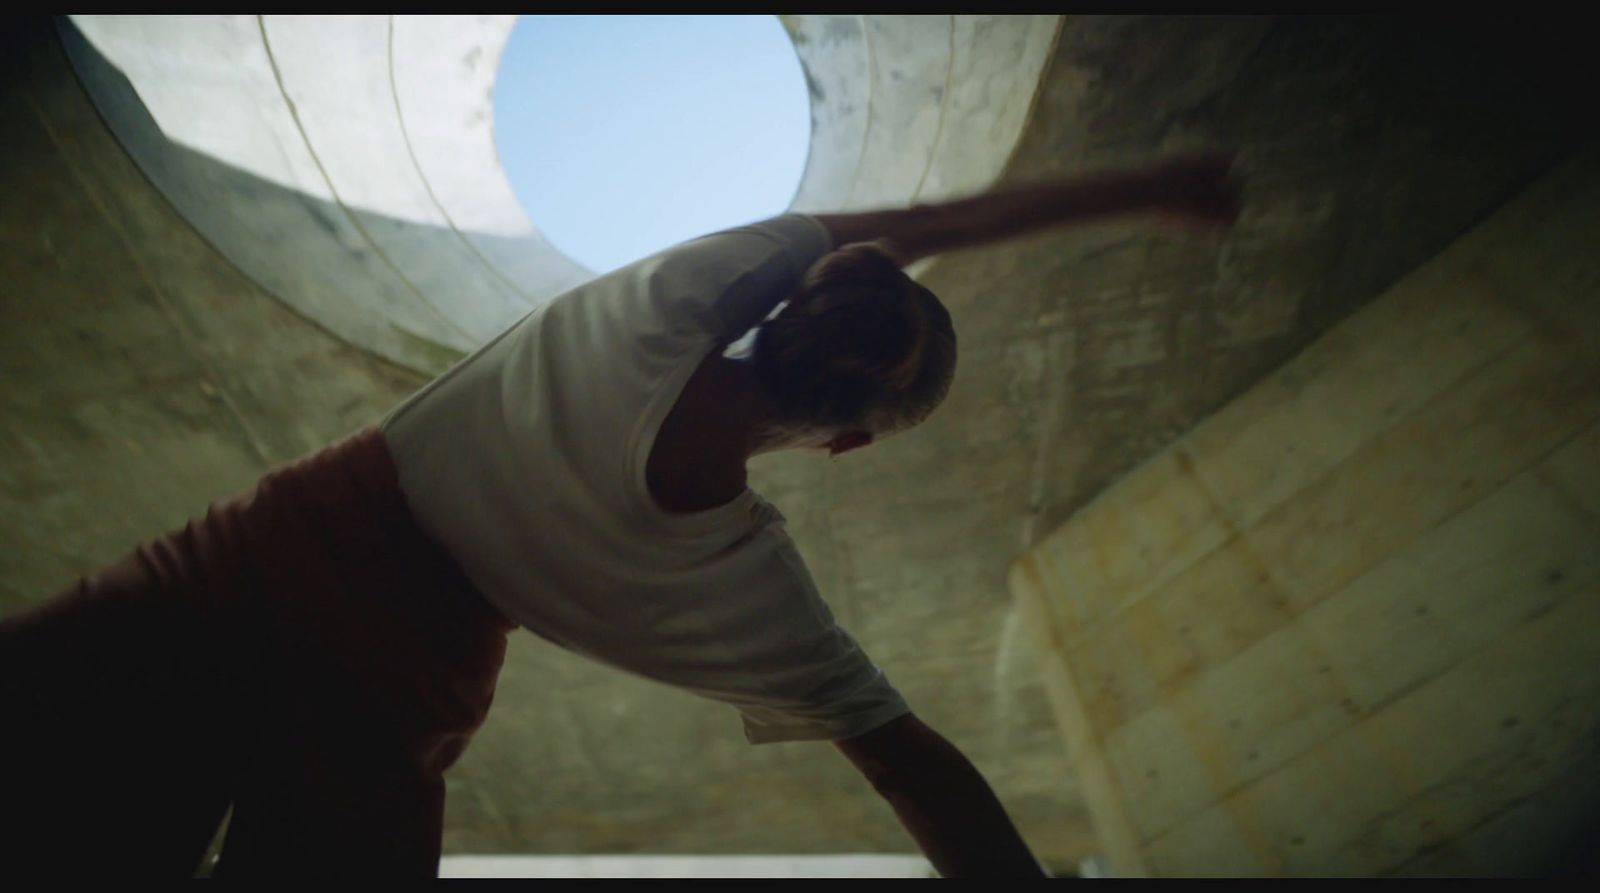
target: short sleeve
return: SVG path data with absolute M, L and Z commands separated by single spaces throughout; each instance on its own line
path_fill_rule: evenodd
M 772 553 L 795 588 L 790 591 L 794 611 L 771 610 L 771 616 L 787 616 L 782 634 L 768 638 L 748 667 L 760 679 L 761 699 L 738 704 L 747 740 L 753 744 L 807 740 L 841 740 L 865 734 L 910 711 L 907 702 L 849 632 L 839 625 L 819 592 L 793 541 L 785 535 L 776 539 L 777 548 Z
M 818 665 L 815 676 L 817 687 L 802 697 L 759 705 L 746 705 L 739 708 L 746 738 L 752 744 L 815 740 L 837 741 L 863 735 L 911 711 L 905 700 L 844 629 L 835 628 L 837 653 L 832 661 Z
M 812 216 L 801 214 L 788 214 L 750 225 L 718 232 L 681 244 L 652 259 L 650 266 L 651 291 L 658 309 L 673 326 L 732 341 L 762 321 L 776 306 L 795 292 L 812 264 L 833 249 L 827 230 Z

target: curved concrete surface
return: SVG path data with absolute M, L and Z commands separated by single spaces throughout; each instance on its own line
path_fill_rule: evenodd
M 1123 232 L 1112 242 L 1067 230 L 944 257 L 925 279 L 949 306 L 961 339 L 962 362 L 948 401 L 924 427 L 831 462 L 800 455 L 766 457 L 751 466 L 751 485 L 781 509 L 829 605 L 931 724 L 972 758 L 1040 857 L 1063 869 L 1100 850 L 1029 629 L 1004 583 L 1015 558 L 1117 481 L 1439 251 L 1590 138 L 1582 32 L 1557 21 L 1366 17 L 1068 18 L 1004 175 L 1012 183 L 1207 143 L 1238 147 L 1249 176 L 1246 215 L 1222 249 Z M 51 19 L 0 31 L 0 282 L 0 615 L 33 603 L 279 465 L 374 421 L 424 381 L 304 319 L 260 286 L 266 271 L 307 294 L 340 298 L 353 283 L 396 302 L 375 312 L 336 302 L 356 324 L 437 324 L 351 222 L 390 245 L 461 243 L 447 223 L 413 224 L 289 188 L 166 138 L 129 83 L 80 39 L 76 77 Z M 908 853 L 915 848 L 892 814 L 832 748 L 798 744 L 749 748 L 726 707 L 600 667 L 527 636 L 514 637 L 491 717 L 447 780 L 446 853 Z M 1550 818 L 1595 788 L 1580 781 L 1528 799 L 1470 833 L 1433 829 L 1453 839 L 1416 864 L 1440 874 L 1510 872 L 1553 838 Z M 847 30 L 791 24 L 791 33 L 813 34 L 802 53 L 835 49 L 835 64 L 807 63 L 829 102 L 870 81 L 865 26 L 854 57 Z M 1104 640 L 1113 661 L 1082 664 L 1086 691 L 1159 693 L 1135 635 Z M 1240 614 L 1204 611 L 1174 624 L 1155 612 L 1127 615 L 1152 640 L 1231 641 Z M 894 136 L 888 123 L 840 103 L 837 117 L 863 138 L 838 151 Z M 1200 777 L 1112 766 L 1150 791 L 1178 794 Z M 1186 489 L 1174 484 L 1132 517 L 1167 524 Z M 1280 392 L 1285 407 L 1321 415 L 1327 399 L 1308 386 Z M 1118 731 L 1108 747 L 1187 734 L 1168 725 Z M 261 233 L 219 253 L 210 221 Z M 420 336 L 384 334 L 425 361 L 444 354 Z M 1530 278 L 1553 297 L 1594 280 Z M 993 90 L 957 67 L 947 93 Z M 1291 802 L 1318 795 L 1314 784 L 1276 787 Z M 463 219 L 431 173 L 428 182 L 458 228 Z M 477 246 L 515 245 L 515 240 L 464 229 Z M 1445 722 L 1417 727 L 1420 737 L 1464 734 Z M 1545 728 L 1526 714 L 1507 742 Z M 243 79 L 242 66 L 219 65 L 215 77 Z
M 248 275 L 292 307 L 358 346 L 423 373 L 435 373 L 531 309 L 592 275 L 545 240 L 517 203 L 496 154 L 491 115 L 495 73 L 516 16 L 74 16 L 63 40 L 90 93 L 138 164 L 187 219 Z M 1020 133 L 1059 24 L 1058 16 L 816 16 L 784 16 L 811 88 L 813 132 L 807 167 L 792 207 L 806 212 L 886 206 L 979 189 L 999 176 Z

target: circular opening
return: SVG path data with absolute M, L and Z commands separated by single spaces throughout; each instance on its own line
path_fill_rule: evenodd
M 806 161 L 811 129 L 808 90 L 793 43 L 775 16 L 531 16 L 520 17 L 504 50 L 494 88 L 495 141 L 510 184 L 530 219 L 556 248 L 593 271 L 604 273 L 693 237 L 783 213 L 795 197 Z

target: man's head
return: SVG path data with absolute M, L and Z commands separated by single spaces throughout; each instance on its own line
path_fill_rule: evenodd
M 789 446 L 824 446 L 837 454 L 918 424 L 943 401 L 953 378 L 956 360 L 956 339 L 950 316 L 937 297 L 904 274 L 888 251 L 874 243 L 847 245 L 821 258 L 808 272 L 801 287 L 776 316 L 763 323 L 757 331 L 752 357 L 756 377 L 777 411 L 775 439 Z

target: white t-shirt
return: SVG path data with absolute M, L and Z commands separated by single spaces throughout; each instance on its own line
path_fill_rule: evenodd
M 827 232 L 813 217 L 792 214 L 685 243 L 571 290 L 533 312 L 394 410 L 382 424 L 408 503 L 420 525 L 448 550 L 489 600 L 511 619 L 553 643 L 614 667 L 731 704 L 739 710 L 750 742 L 853 738 L 910 711 L 902 697 L 832 616 L 775 508 L 749 489 L 729 504 L 693 514 L 668 514 L 647 493 L 645 469 L 659 427 L 704 356 L 757 324 L 798 285 L 809 266 L 831 249 Z

